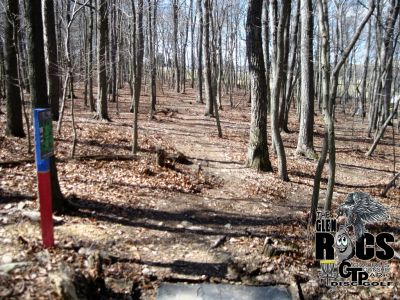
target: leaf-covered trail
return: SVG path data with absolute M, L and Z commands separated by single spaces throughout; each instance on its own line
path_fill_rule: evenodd
M 289 134 L 283 133 L 291 182 L 283 184 L 274 173 L 258 173 L 245 167 L 248 137 L 249 108 L 243 95 L 234 97 L 235 103 L 242 103 L 233 110 L 226 105 L 220 113 L 224 138 L 218 138 L 215 119 L 204 116 L 204 106 L 196 102 L 194 92 L 188 88 L 188 94 L 159 93 L 158 111 L 153 120 L 148 119 L 147 96 L 142 97 L 139 125 L 139 143 L 141 151 L 137 160 L 128 161 L 64 160 L 58 164 L 62 192 L 81 208 L 63 216 L 63 223 L 55 227 L 57 247 L 49 252 L 41 249 L 39 225 L 21 217 L 21 209 L 37 209 L 35 166 L 27 163 L 14 167 L 1 167 L 1 189 L 0 216 L 3 226 L 0 230 L 0 238 L 4 246 L 3 252 L 14 261 L 30 261 L 32 265 L 1 279 L 22 278 L 26 286 L 21 295 L 49 295 L 55 292 L 46 285 L 49 275 L 66 266 L 85 275 L 89 273 L 88 261 L 93 250 L 99 250 L 104 258 L 103 268 L 106 285 L 116 299 L 128 294 L 141 294 L 143 299 L 154 299 L 157 285 L 163 281 L 225 282 L 255 284 L 281 284 L 289 286 L 296 281 L 306 295 L 318 295 L 325 290 L 316 283 L 318 270 L 312 257 L 312 233 L 307 231 L 306 222 L 316 162 L 295 156 L 297 121 L 295 115 L 290 119 L 289 128 L 295 132 Z M 392 208 L 393 215 L 398 215 L 399 188 L 391 190 L 386 200 L 377 196 L 390 178 L 392 164 L 390 139 L 386 138 L 374 157 L 366 159 L 363 154 L 370 145 L 362 126 L 358 121 L 352 130 L 352 119 L 341 117 L 337 125 L 337 183 L 334 195 L 334 206 L 343 200 L 346 194 L 357 189 L 368 192 Z M 130 150 L 132 114 L 128 113 L 129 93 L 125 89 L 120 96 L 120 115 L 115 114 L 115 104 L 110 103 L 112 123 L 94 122 L 91 113 L 81 106 L 81 99 L 76 100 L 78 135 L 77 155 L 128 155 Z M 27 142 L 2 136 L 1 161 L 15 160 L 15 151 L 22 158 L 31 158 L 26 153 Z M 67 102 L 66 118 L 61 136 L 56 135 L 57 157 L 68 158 L 71 147 L 70 109 Z M 165 149 L 169 156 L 181 151 L 193 164 L 185 165 L 169 161 L 166 168 L 155 166 L 155 150 L 158 146 Z M 270 237 L 278 249 L 286 249 L 283 255 L 270 257 L 262 254 L 263 243 L 266 236 Z M 315 144 L 319 152 L 323 129 L 321 120 L 317 117 Z M 394 219 L 384 227 L 398 236 L 398 220 Z M 272 164 L 276 167 L 276 157 L 271 155 Z M 372 296 L 383 291 L 371 289 Z M 5 117 L 0 115 L 0 120 L 4 125 Z M 33 279 L 27 274 L 37 273 Z M 392 267 L 398 271 L 397 263 Z

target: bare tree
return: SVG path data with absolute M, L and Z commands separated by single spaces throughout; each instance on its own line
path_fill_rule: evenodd
M 290 0 L 283 0 L 281 8 L 279 23 L 277 29 L 276 57 L 273 63 L 274 65 L 274 73 L 272 89 L 271 110 L 271 127 L 273 140 L 278 158 L 278 168 L 281 179 L 285 181 L 289 181 L 287 170 L 285 150 L 279 129 L 279 98 L 282 90 L 281 86 L 284 80 L 283 74 L 284 72 L 283 68 L 284 50 L 284 30 L 287 18 L 288 18 L 290 7 Z
M 19 12 L 18 1 L 12 0 L 7 0 L 6 7 L 5 34 L 5 64 L 6 86 L 7 108 L 7 115 L 6 134 L 11 136 L 20 137 L 26 137 L 23 128 L 22 111 L 22 107 L 20 89 L 18 77 L 17 48 L 17 36 L 19 20 Z
M 44 35 L 45 50 L 46 49 L 45 53 L 47 74 L 48 90 L 49 100 L 52 111 L 53 120 L 57 121 L 59 118 L 59 110 L 60 88 L 60 76 L 58 68 L 58 59 L 57 46 L 56 33 L 54 11 L 54 5 L 53 0 L 42 0 L 43 7 Z
M 198 101 L 199 103 L 203 103 L 203 74 L 202 76 L 203 68 L 203 17 L 202 0 L 197 0 L 197 11 L 198 17 L 197 15 L 198 23 L 198 29 L 197 50 L 197 67 L 198 87 Z
M 314 81 L 313 58 L 313 17 L 312 4 L 311 0 L 301 0 L 301 53 L 300 57 L 301 61 L 301 109 L 299 134 L 297 148 L 297 153 L 311 158 L 315 158 L 315 153 L 313 145 L 313 134 L 314 112 Z
M 137 36 L 132 37 L 137 40 L 134 44 L 133 50 L 135 53 L 133 63 L 134 76 L 133 77 L 133 100 L 132 98 L 134 118 L 133 125 L 132 148 L 132 153 L 136 154 L 138 150 L 138 114 L 140 94 L 142 82 L 143 57 L 144 55 L 144 45 L 143 22 L 143 0 L 138 0 L 137 19 L 137 25 L 135 21 L 134 26 L 137 26 L 136 33 L 137 31 Z M 132 14 L 136 15 L 134 0 L 132 0 Z
M 249 68 L 251 89 L 251 112 L 250 139 L 248 147 L 247 164 L 250 167 L 260 171 L 272 171 L 272 167 L 269 158 L 267 139 L 267 128 L 266 124 L 267 106 L 267 86 L 265 74 L 265 69 L 263 53 L 261 30 L 261 17 L 263 0 L 249 0 L 247 12 L 246 31 L 246 36 L 247 56 Z
M 157 0 L 149 0 L 149 19 L 148 23 L 149 25 L 149 45 L 150 67 L 150 118 L 152 118 L 155 110 L 156 110 L 156 71 L 157 73 L 156 64 L 156 49 L 155 45 L 157 40 L 156 29 Z
M 322 76 L 321 80 L 322 86 L 322 104 L 325 127 L 325 132 L 323 145 L 317 167 L 316 174 L 314 178 L 314 184 L 311 208 L 311 222 L 315 221 L 318 202 L 320 184 L 323 168 L 329 151 L 329 173 L 327 190 L 324 211 L 330 211 L 331 207 L 334 183 L 335 183 L 336 157 L 335 136 L 333 115 L 334 111 L 334 104 L 337 94 L 339 73 L 342 67 L 355 45 L 362 31 L 372 14 L 375 8 L 375 4 L 374 0 L 370 0 L 369 9 L 365 16 L 362 20 L 350 41 L 349 45 L 344 49 L 341 57 L 335 65 L 331 72 L 330 66 L 329 53 L 330 53 L 328 11 L 327 4 L 327 0 L 318 0 L 319 24 L 320 34 L 322 38 L 321 47 L 321 61 L 320 65 Z
M 49 106 L 47 91 L 47 82 L 42 78 L 46 78 L 45 60 L 43 34 L 43 26 L 41 10 L 41 0 L 32 0 L 30 1 L 26 1 L 26 20 L 28 32 L 27 38 L 28 46 L 28 52 L 29 78 L 32 102 L 33 108 L 48 108 Z M 65 210 L 66 206 L 66 203 L 60 189 L 54 155 L 50 159 L 50 166 L 52 190 L 53 211 L 59 213 Z
M 98 93 L 97 100 L 97 113 L 96 117 L 102 120 L 109 120 L 108 112 L 107 97 L 107 81 L 106 58 L 107 37 L 108 33 L 108 1 L 104 0 L 97 0 L 97 66 Z
M 178 0 L 172 0 L 173 12 L 173 29 L 174 47 L 173 49 L 174 53 L 174 57 L 175 77 L 175 88 L 176 92 L 180 93 L 180 85 L 181 81 L 180 76 L 180 70 L 178 56 L 178 21 L 179 5 Z
M 206 105 L 205 116 L 214 116 L 214 108 L 213 110 L 215 99 L 215 95 L 213 90 L 212 81 L 212 73 L 210 46 L 210 21 L 211 9 L 210 0 L 204 0 L 203 5 L 204 3 L 203 18 L 204 22 L 203 23 L 203 46 L 204 68 L 204 77 L 206 100 Z

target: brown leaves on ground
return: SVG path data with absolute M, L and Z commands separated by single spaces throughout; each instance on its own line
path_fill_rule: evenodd
M 161 281 L 210 282 L 230 282 L 250 284 L 298 284 L 306 296 L 319 297 L 323 294 L 337 297 L 317 283 L 318 267 L 313 258 L 314 229 L 307 226 L 316 162 L 296 156 L 298 120 L 294 110 L 290 114 L 289 128 L 293 133 L 282 133 L 286 151 L 290 182 L 282 182 L 275 173 L 258 173 L 245 167 L 249 124 L 249 109 L 242 95 L 234 95 L 234 104 L 242 103 L 233 109 L 228 106 L 228 97 L 223 98 L 224 110 L 220 112 L 223 137 L 218 139 L 215 118 L 204 117 L 204 107 L 196 102 L 194 91 L 188 88 L 186 95 L 178 95 L 165 89 L 159 93 L 156 117 L 150 121 L 144 96 L 139 111 L 139 153 L 136 159 L 117 161 L 85 158 L 78 161 L 69 158 L 72 144 L 72 137 L 69 100 L 61 134 L 55 134 L 58 173 L 62 192 L 77 207 L 64 217 L 62 224 L 55 227 L 56 247 L 45 251 L 41 246 L 39 225 L 21 217 L 21 210 L 38 209 L 36 172 L 34 162 L 26 162 L 13 166 L 0 166 L 0 242 L 2 249 L 0 265 L 11 261 L 13 269 L 0 276 L 0 297 L 15 297 L 24 299 L 57 297 L 55 288 L 49 288 L 50 275 L 68 269 L 74 274 L 78 296 L 92 292 L 98 288 L 91 280 L 90 258 L 95 250 L 101 254 L 107 298 L 118 298 L 140 294 L 145 299 L 154 299 L 157 286 Z M 392 188 L 385 199 L 379 196 L 392 175 L 393 161 L 393 148 L 389 136 L 383 139 L 372 158 L 364 158 L 371 140 L 366 137 L 365 125 L 339 113 L 336 125 L 337 164 L 333 206 L 343 201 L 347 193 L 357 190 L 368 192 L 390 208 L 392 219 L 388 222 L 367 227 L 371 232 L 392 231 L 398 241 L 400 187 Z M 82 99 L 76 99 L 76 116 L 78 140 L 76 156 L 127 156 L 131 154 L 131 136 L 132 114 L 128 113 L 130 99 L 126 88 L 120 91 L 120 115 L 116 114 L 115 103 L 109 103 L 111 122 L 94 121 L 88 108 L 82 107 Z M 27 140 L 0 136 L 0 161 L 33 160 L 33 154 L 27 154 Z M 382 290 L 377 289 L 346 291 L 339 296 L 343 298 L 366 298 L 395 295 L 398 287 Z M 317 154 L 320 150 L 323 131 L 322 118 L 316 117 L 314 143 Z M 270 238 L 279 255 L 270 257 L 262 254 L 266 236 Z M 165 167 L 156 166 L 155 153 L 160 148 L 168 153 Z M 322 179 L 319 205 L 323 207 L 328 171 L 326 166 Z M 391 263 L 391 279 L 398 282 L 398 260 Z M 183 164 L 174 158 L 182 154 L 193 164 Z M 272 165 L 276 168 L 277 162 L 269 140 Z M 6 117 L 1 115 L 0 122 L 3 129 Z M 212 247 L 222 237 L 223 242 Z M 400 247 L 397 242 L 394 246 L 398 251 Z M 78 97 L 83 92 L 77 88 Z

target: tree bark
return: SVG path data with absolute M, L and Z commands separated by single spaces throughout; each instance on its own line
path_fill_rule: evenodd
M 247 12 L 246 33 L 247 56 L 251 85 L 251 113 L 250 136 L 247 158 L 247 165 L 259 171 L 272 171 L 272 167 L 269 158 L 267 139 L 267 128 L 266 124 L 267 108 L 267 87 L 265 73 L 265 68 L 263 54 L 261 30 L 261 16 L 263 0 L 249 0 Z
M 313 134 L 314 112 L 314 81 L 313 58 L 313 15 L 312 0 L 301 0 L 301 53 L 300 57 L 301 61 L 301 100 L 300 123 L 298 142 L 296 151 L 298 155 L 303 155 L 310 158 L 315 158 L 316 156 L 313 145 Z
M 212 76 L 211 71 L 212 67 L 211 64 L 210 41 L 210 19 L 211 9 L 210 0 L 204 0 L 204 9 L 203 16 L 204 20 L 203 27 L 203 52 L 205 65 L 204 68 L 204 77 L 205 87 L 206 101 L 206 105 L 205 116 L 214 116 L 214 105 L 215 97 L 212 85 Z
M 389 125 L 392 120 L 397 113 L 398 107 L 399 107 L 400 97 L 398 97 L 398 98 L 392 112 L 386 120 L 382 127 L 380 129 L 372 145 L 369 150 L 365 155 L 368 157 L 370 157 L 375 150 L 380 140 L 384 134 L 388 125 Z
M 89 103 L 90 111 L 93 112 L 95 111 L 95 106 L 93 94 L 93 45 L 93 41 L 94 29 L 93 31 L 94 23 L 94 9 L 91 9 L 90 12 L 89 30 L 88 53 L 88 74 L 89 78 L 88 79 L 88 83 Z M 92 6 L 92 1 L 94 0 L 90 0 L 88 5 Z
M 107 88 L 106 53 L 107 42 L 108 28 L 108 19 L 107 15 L 108 11 L 107 7 L 108 7 L 107 0 L 97 0 L 97 12 L 98 10 L 97 19 L 97 73 L 98 85 L 97 108 L 97 117 L 101 120 L 109 120 L 108 112 L 107 97 Z
M 278 159 L 278 169 L 281 179 L 285 181 L 289 181 L 288 173 L 287 172 L 286 157 L 284 147 L 279 128 L 279 99 L 282 88 L 284 69 L 283 63 L 284 57 L 284 33 L 286 21 L 288 17 L 290 8 L 290 0 L 283 0 L 279 22 L 277 30 L 277 47 L 275 51 L 276 55 L 276 58 L 274 62 L 275 66 L 274 68 L 275 72 L 273 79 L 271 106 L 271 126 L 273 141 L 275 146 Z
M 333 114 L 334 112 L 334 104 L 337 93 L 338 79 L 341 68 L 351 52 L 361 33 L 365 25 L 371 16 L 375 8 L 374 0 L 371 0 L 369 9 L 366 15 L 361 22 L 353 36 L 349 44 L 344 50 L 342 56 L 335 66 L 332 72 L 330 70 L 330 61 L 329 28 L 328 15 L 327 0 L 318 0 L 317 4 L 319 15 L 319 27 L 321 39 L 321 53 L 320 62 L 322 91 L 322 109 L 324 117 L 325 131 L 324 143 L 314 179 L 314 184 L 311 207 L 311 221 L 315 222 L 316 210 L 318 203 L 320 183 L 323 169 L 328 151 L 329 153 L 329 175 L 324 210 L 330 212 L 335 180 L 336 162 L 336 155 L 335 138 Z
M 33 108 L 48 108 L 49 106 L 47 91 L 47 82 L 42 78 L 46 78 L 45 60 L 43 34 L 43 27 L 41 11 L 41 0 L 31 0 L 26 2 L 26 22 L 28 34 L 27 36 L 28 50 L 29 77 L 31 94 Z M 50 165 L 52 192 L 53 212 L 60 213 L 65 209 L 65 202 L 62 194 L 60 188 L 55 161 L 55 156 L 53 155 L 50 159 Z
M 149 43 L 150 67 L 151 71 L 150 78 L 150 118 L 152 118 L 156 108 L 156 61 L 155 44 L 157 40 L 156 35 L 156 17 L 157 5 L 156 0 L 149 0 Z
M 178 13 L 179 11 L 178 0 L 173 0 L 173 27 L 174 47 L 173 49 L 174 53 L 174 57 L 175 77 L 175 89 L 178 94 L 180 91 L 180 85 L 181 81 L 180 76 L 180 72 L 178 56 Z
M 54 9 L 54 5 L 53 0 L 43 0 L 44 35 L 45 49 L 48 49 L 45 53 L 46 57 L 47 79 L 48 84 L 48 88 L 49 102 L 51 107 L 53 120 L 57 121 L 59 117 L 59 109 L 60 87 L 60 83 L 58 67 L 58 62 L 57 45 L 55 25 Z
M 6 7 L 5 34 L 5 64 L 6 86 L 7 108 L 7 115 L 6 134 L 15 137 L 26 137 L 23 129 L 22 108 L 20 89 L 18 77 L 17 48 L 17 41 L 19 10 L 18 1 L 12 0 L 7 0 Z
M 203 74 L 202 76 L 203 68 L 203 19 L 202 0 L 197 0 L 198 28 L 197 52 L 197 66 L 198 88 L 198 101 L 199 103 L 203 103 Z
M 136 51 L 134 64 L 133 68 L 134 70 L 133 97 L 133 101 L 134 105 L 133 109 L 134 115 L 133 130 L 132 153 L 136 154 L 138 150 L 138 113 L 140 96 L 142 81 L 143 58 L 144 54 L 144 45 L 143 22 L 143 0 L 138 0 L 137 23 L 137 37 L 134 37 L 134 39 L 138 38 L 134 49 L 135 53 Z M 133 13 L 135 16 L 134 1 L 132 0 L 132 7 Z

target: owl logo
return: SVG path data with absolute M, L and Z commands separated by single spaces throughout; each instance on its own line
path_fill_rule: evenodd
M 347 227 L 341 227 L 337 232 L 335 236 L 335 246 L 337 251 L 336 251 L 339 262 L 340 263 L 345 260 L 347 260 L 353 257 L 355 252 L 354 247 L 355 249 L 354 244 L 350 238 L 349 234 L 346 228 Z

